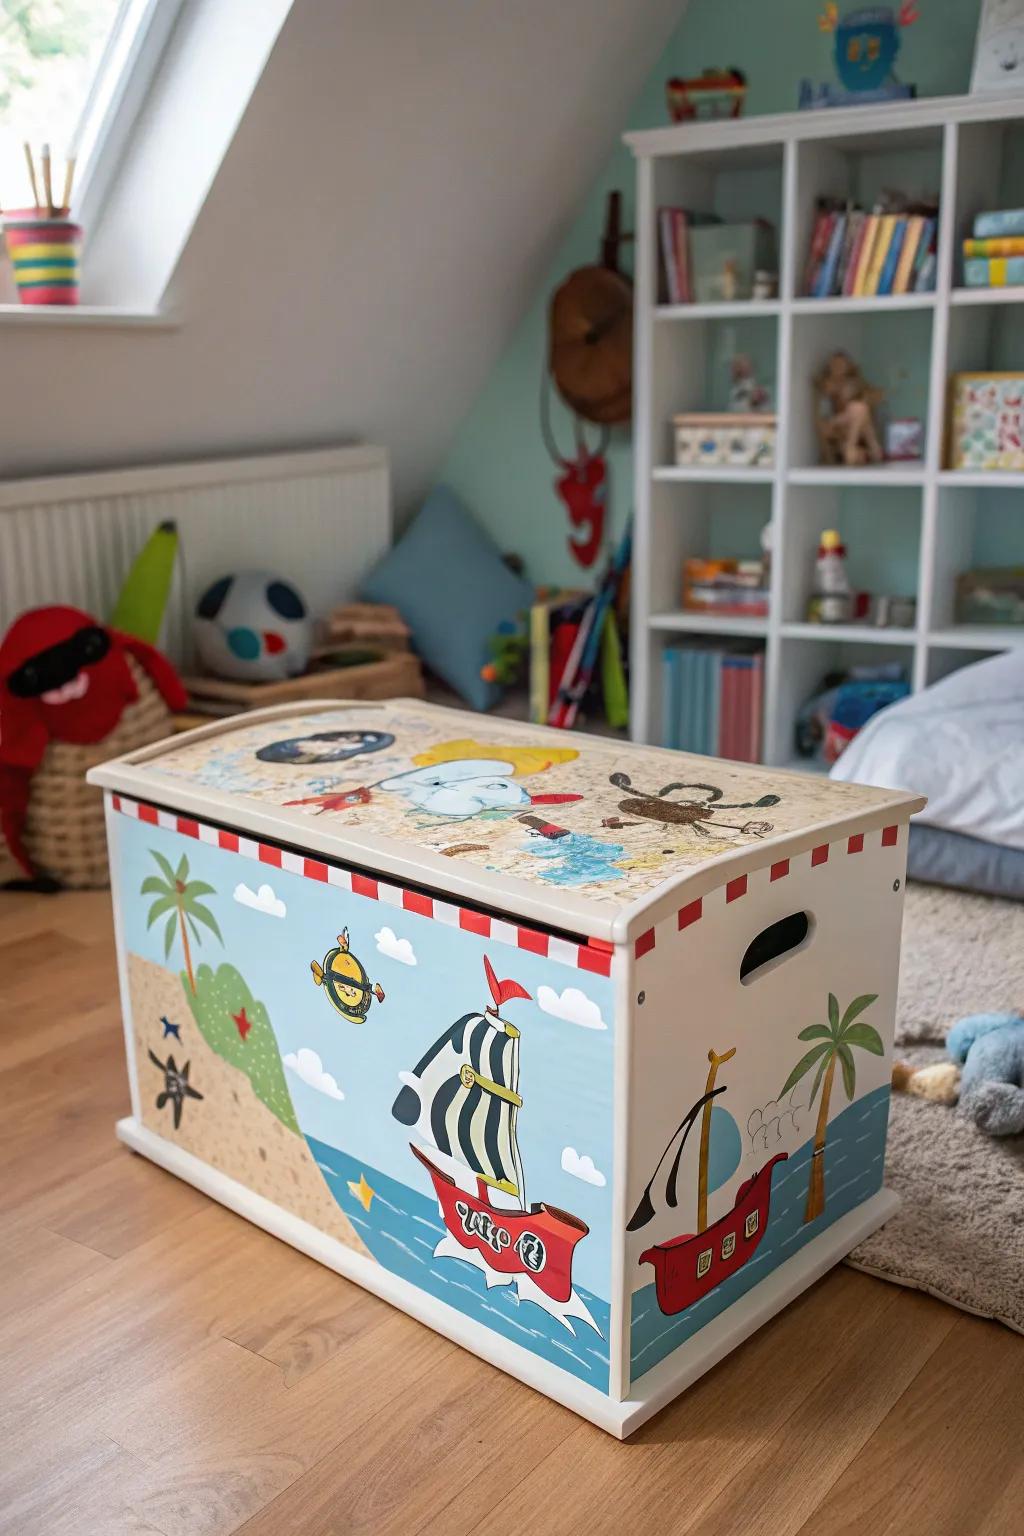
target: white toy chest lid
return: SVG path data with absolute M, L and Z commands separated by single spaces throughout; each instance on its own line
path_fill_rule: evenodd
M 89 782 L 228 827 L 465 899 L 481 906 L 603 941 L 621 943 L 649 924 L 651 909 L 675 892 L 682 903 L 785 852 L 811 844 L 824 827 L 836 836 L 906 819 L 925 804 L 919 796 L 830 781 L 823 777 L 671 752 L 443 708 L 411 699 L 375 703 L 328 702 L 276 707 L 221 721 L 114 760 L 90 771 Z

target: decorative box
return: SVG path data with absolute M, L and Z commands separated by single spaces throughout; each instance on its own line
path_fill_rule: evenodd
M 774 228 L 766 220 L 756 219 L 750 221 L 730 224 L 718 223 L 694 226 L 689 230 L 690 256 L 694 297 L 697 302 L 730 302 L 753 298 L 755 272 L 775 270 L 776 264 Z
M 987 372 L 983 373 L 961 373 L 953 376 L 950 391 L 948 461 L 950 469 L 989 470 L 1019 470 L 1024 468 L 1024 374 L 1009 372 Z
M 774 466 L 777 420 L 773 413 L 683 413 L 673 417 L 676 465 L 716 465 L 770 467 Z
M 118 1127 L 123 1141 L 230 1208 L 618 1436 L 629 1433 L 806 1287 L 893 1212 L 897 1200 L 882 1187 L 908 817 L 924 803 L 914 796 L 556 732 L 408 702 L 290 705 L 216 723 L 93 769 L 89 780 L 104 787 L 132 1112 Z
M 977 569 L 963 573 L 956 579 L 956 622 L 995 625 L 1024 625 L 1024 566 Z

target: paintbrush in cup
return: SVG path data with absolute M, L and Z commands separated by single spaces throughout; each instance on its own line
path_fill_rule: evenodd
M 48 143 L 44 143 L 42 147 L 41 158 L 43 182 L 47 209 L 47 217 L 51 219 L 55 216 L 55 208 L 52 188 L 50 147 Z
M 70 212 L 72 191 L 76 164 L 76 157 L 72 155 L 67 158 L 61 210 L 62 215 L 67 216 Z
M 40 202 L 38 186 L 32 151 L 29 142 L 25 140 L 24 151 L 32 192 L 34 204 L 37 214 L 40 210 Z

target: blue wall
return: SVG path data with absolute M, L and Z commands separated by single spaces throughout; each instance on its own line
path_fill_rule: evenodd
M 457 433 L 438 477 L 455 487 L 502 547 L 522 553 L 534 580 L 580 584 L 581 572 L 566 549 L 568 522 L 552 488 L 555 472 L 540 437 L 538 400 L 545 346 L 546 309 L 552 290 L 572 268 L 597 260 L 606 194 L 613 187 L 623 190 L 627 229 L 633 226 L 634 163 L 631 154 L 619 143 L 601 177 L 584 196 L 577 217 L 522 323 Z M 747 115 L 793 111 L 800 77 L 832 79 L 831 38 L 817 27 L 824 0 L 692 0 L 621 131 L 665 124 L 664 81 L 674 74 L 695 74 L 709 64 L 741 67 L 748 79 Z M 916 83 L 920 95 L 958 94 L 968 89 L 979 0 L 921 0 L 922 18 L 907 30 L 896 70 L 902 79 Z M 612 526 L 620 528 L 632 504 L 632 464 L 629 430 L 619 429 L 609 450 Z M 572 448 L 571 418 L 552 402 L 555 435 L 564 453 Z

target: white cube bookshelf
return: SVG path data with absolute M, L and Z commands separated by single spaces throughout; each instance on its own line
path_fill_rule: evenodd
M 1024 97 L 957 97 L 656 129 L 625 136 L 638 162 L 634 417 L 635 519 L 632 596 L 632 736 L 641 741 L 662 742 L 660 667 L 663 648 L 687 634 L 764 638 L 766 651 L 764 760 L 793 767 L 795 713 L 829 670 L 861 661 L 900 660 L 915 691 L 962 665 L 1024 643 L 1024 630 L 960 625 L 954 619 L 955 576 L 974 565 L 1024 563 L 1024 474 L 957 472 L 944 468 L 945 413 L 949 375 L 964 370 L 1024 368 L 1024 288 L 982 291 L 961 286 L 960 244 L 981 209 L 1024 205 Z M 801 291 L 817 196 L 850 196 L 868 204 L 886 187 L 941 196 L 935 293 L 879 297 L 812 299 Z M 778 300 L 672 305 L 658 304 L 658 207 L 680 205 L 734 219 L 767 217 L 777 229 L 780 281 Z M 847 349 L 885 392 L 892 415 L 921 417 L 926 432 L 923 460 L 852 469 L 819 465 L 813 422 L 811 377 L 829 352 Z M 729 350 L 751 352 L 762 376 L 772 375 L 778 423 L 776 466 L 770 469 L 680 468 L 672 463 L 670 421 L 676 412 L 706 408 Z M 804 618 L 818 535 L 832 525 L 844 531 L 855 586 L 917 598 L 916 624 L 906 629 L 809 625 Z M 684 558 L 757 554 L 759 527 L 770 519 L 775 526 L 770 611 L 765 619 L 733 619 L 686 613 L 680 607 Z

